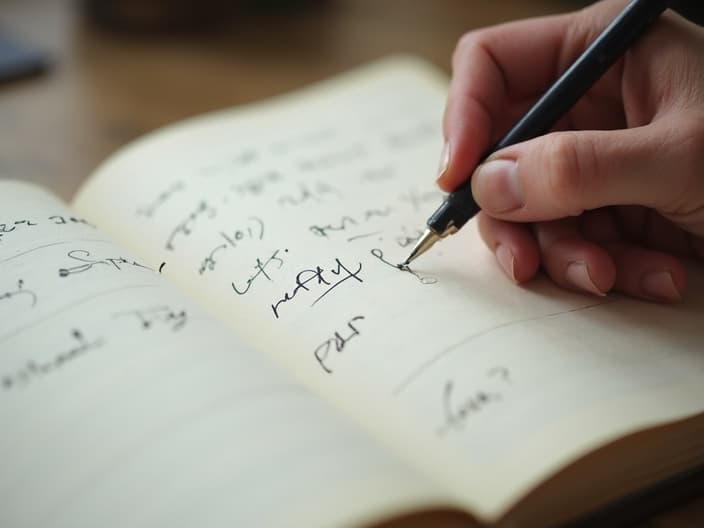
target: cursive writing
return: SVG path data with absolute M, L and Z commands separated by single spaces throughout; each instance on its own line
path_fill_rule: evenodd
M 251 216 L 246 224 L 229 232 L 220 231 L 219 235 L 223 242 L 214 247 L 200 265 L 198 271 L 202 275 L 207 271 L 211 271 L 215 269 L 217 262 L 216 255 L 227 250 L 237 248 L 240 243 L 245 240 L 262 240 L 264 236 L 264 223 L 260 218 Z
M 205 217 L 208 218 L 213 218 L 218 212 L 203 199 L 191 213 L 173 229 L 168 238 L 165 247 L 169 250 L 174 250 L 174 240 L 179 236 L 188 236 L 192 233 L 193 227 L 199 218 Z
M 339 332 L 335 331 L 332 337 L 328 339 L 318 346 L 314 351 L 314 357 L 325 372 L 329 374 L 333 372 L 328 362 L 329 355 L 333 350 L 338 353 L 343 351 L 351 339 L 361 334 L 355 323 L 358 321 L 365 320 L 364 316 L 359 315 L 350 319 L 347 323 L 347 328 L 349 332 L 344 336 Z
M 490 388 L 471 391 L 467 394 L 462 396 L 457 396 L 455 392 L 455 384 L 453 380 L 447 380 L 443 388 L 442 394 L 443 424 L 436 429 L 436 433 L 441 436 L 451 431 L 461 431 L 468 420 L 492 404 L 502 401 L 503 397 L 502 392 L 506 387 L 512 385 L 507 367 L 497 366 L 488 370 L 485 377 L 491 381 L 487 384 Z
M 271 264 L 277 264 L 276 269 L 281 269 L 284 263 L 283 259 L 279 256 L 280 250 L 277 250 L 263 262 L 260 258 L 256 258 L 254 269 L 257 271 L 246 280 L 246 285 L 242 288 L 238 288 L 234 282 L 231 283 L 232 289 L 239 295 L 243 295 L 247 293 L 256 279 L 262 276 L 270 281 L 272 280 L 270 276 L 267 272 L 267 268 Z M 289 249 L 284 249 L 285 254 Z
M 46 360 L 29 360 L 21 367 L 13 373 L 3 375 L 0 382 L 3 389 L 7 391 L 20 388 L 24 388 L 32 382 L 42 377 L 55 372 L 92 350 L 100 348 L 105 344 L 103 339 L 89 340 L 85 338 L 80 330 L 74 329 L 71 333 L 71 338 L 73 344 Z
M 21 296 L 25 296 L 30 299 L 31 303 L 31 308 L 35 306 L 37 302 L 37 296 L 35 292 L 24 287 L 24 281 L 21 279 L 19 279 L 15 290 L 0 294 L 0 301 L 7 300 L 17 297 Z
M 179 180 L 170 185 L 167 189 L 159 193 L 155 199 L 150 203 L 146 205 L 138 207 L 136 211 L 138 215 L 149 217 L 153 216 L 157 209 L 166 203 L 172 197 L 177 193 L 185 189 L 185 184 Z
M 311 201 L 318 202 L 323 201 L 325 197 L 332 196 L 340 197 L 340 193 L 335 188 L 324 182 L 315 182 L 312 186 L 300 183 L 298 193 L 281 196 L 278 200 L 279 205 L 286 206 L 299 206 Z
M 304 269 L 297 274 L 295 279 L 296 287 L 290 292 L 285 292 L 284 297 L 270 305 L 276 319 L 280 318 L 280 307 L 285 304 L 295 299 L 301 291 L 310 292 L 312 287 L 323 286 L 321 294 L 312 302 L 311 306 L 313 306 L 338 286 L 349 279 L 353 279 L 361 283 L 364 281 L 358 276 L 362 269 L 362 262 L 358 263 L 357 269 L 353 272 L 338 259 L 340 258 L 336 258 L 333 267 L 325 269 L 319 266 L 309 269 Z
M 91 270 L 96 266 L 107 266 L 112 269 L 121 270 L 124 268 L 134 267 L 152 271 L 154 270 L 131 259 L 128 259 L 121 256 L 98 259 L 92 257 L 88 250 L 72 250 L 67 253 L 67 257 L 73 260 L 82 263 L 72 267 L 60 268 L 58 271 L 59 276 L 64 278 L 70 275 L 86 272 Z
M 438 282 L 437 278 L 430 276 L 423 276 L 418 273 L 410 268 L 409 265 L 403 264 L 395 264 L 385 259 L 384 254 L 382 250 L 377 248 L 371 249 L 371 254 L 378 259 L 378 260 L 391 267 L 409 273 L 415 277 L 423 284 L 427 285 L 434 284 Z
M 184 327 L 188 320 L 188 316 L 185 310 L 175 310 L 167 306 L 157 306 L 148 308 L 115 313 L 111 315 L 116 318 L 128 316 L 136 318 L 139 322 L 142 328 L 146 330 L 152 329 L 157 324 L 163 324 L 169 326 L 172 331 L 177 331 Z

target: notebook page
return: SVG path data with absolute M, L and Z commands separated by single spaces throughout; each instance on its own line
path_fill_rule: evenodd
M 327 526 L 363 522 L 438 502 L 438 493 L 348 422 L 174 290 L 160 275 L 161 263 L 133 257 L 112 243 L 93 224 L 69 210 L 45 190 L 3 180 L 0 185 L 0 420 L 4 431 L 0 438 L 0 526 L 72 526 Z
M 614 294 L 602 299 L 563 292 L 540 279 L 521 289 L 504 279 L 470 223 L 461 233 L 438 244 L 405 272 L 394 267 L 407 255 L 441 196 L 432 183 L 441 146 L 440 122 L 446 95 L 446 79 L 416 60 L 389 59 L 305 91 L 265 103 L 202 117 L 151 135 L 115 156 L 99 170 L 77 198 L 76 207 L 132 246 L 138 254 L 165 261 L 171 277 L 254 346 L 276 358 L 317 391 L 329 398 L 419 467 L 445 482 L 472 511 L 493 519 L 540 480 L 584 452 L 632 430 L 704 411 L 704 330 L 701 323 L 704 304 L 701 270 L 692 270 L 692 295 L 680 306 L 659 306 L 632 301 Z

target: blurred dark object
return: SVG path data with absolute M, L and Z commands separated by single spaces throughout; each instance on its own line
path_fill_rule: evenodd
M 700 0 L 696 1 L 692 0 L 678 0 L 672 2 L 672 8 L 688 19 L 700 25 L 704 25 L 704 3 Z
M 26 44 L 2 35 L 0 35 L 0 83 L 35 75 L 43 72 L 49 67 L 49 60 L 47 55 L 43 52 Z
M 142 32 L 160 32 L 200 30 L 225 25 L 240 14 L 262 14 L 290 13 L 315 3 L 320 3 L 321 0 L 82 0 L 83 8 L 90 18 L 101 25 L 112 29 Z

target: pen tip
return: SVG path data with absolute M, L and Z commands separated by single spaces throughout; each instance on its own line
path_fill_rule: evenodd
M 410 254 L 402 264 L 399 265 L 402 267 L 406 267 L 414 260 L 433 246 L 441 237 L 432 230 L 427 228 L 418 240 L 412 250 Z

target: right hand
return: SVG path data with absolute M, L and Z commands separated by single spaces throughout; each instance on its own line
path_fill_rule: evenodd
M 444 134 L 449 154 L 437 182 L 446 192 L 456 189 L 474 171 L 471 182 L 474 197 L 482 208 L 478 219 L 481 236 L 510 278 L 519 283 L 530 279 L 541 266 L 557 285 L 601 295 L 613 289 L 644 299 L 668 302 L 680 300 L 686 286 L 686 273 L 680 257 L 704 258 L 704 30 L 667 11 L 649 32 L 590 90 L 550 134 L 498 151 L 477 167 L 478 159 L 528 108 L 625 5 L 624 0 L 607 0 L 573 14 L 520 21 L 469 33 L 462 38 L 453 57 L 453 76 L 444 119 Z

